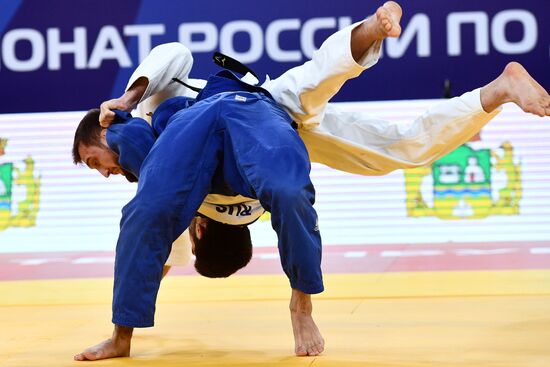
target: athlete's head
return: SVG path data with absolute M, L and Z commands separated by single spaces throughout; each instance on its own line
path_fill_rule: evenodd
M 227 277 L 231 275 L 248 264 L 252 256 L 252 245 L 249 231 L 247 226 L 229 225 L 205 218 L 196 217 L 192 220 L 189 230 L 191 239 L 193 246 L 193 252 L 196 257 L 195 263 L 195 267 L 198 273 L 206 277 L 214 278 Z
M 107 145 L 106 138 L 107 129 L 102 128 L 99 123 L 99 109 L 91 109 L 80 122 L 75 133 L 72 152 L 74 164 L 84 163 L 91 169 L 95 169 L 107 178 L 112 174 L 122 174 L 131 182 L 136 182 L 137 178 L 129 172 L 122 168 L 118 161 L 118 155 Z

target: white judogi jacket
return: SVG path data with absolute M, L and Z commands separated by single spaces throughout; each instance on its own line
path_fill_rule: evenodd
M 479 89 L 445 101 L 430 109 L 410 124 L 402 125 L 374 118 L 362 112 L 347 112 L 327 103 L 346 81 L 357 76 L 378 61 L 382 42 L 377 42 L 369 49 L 358 63 L 353 59 L 350 48 L 351 32 L 359 22 L 330 36 L 314 54 L 312 60 L 290 70 L 274 80 L 268 80 L 262 85 L 299 125 L 298 131 L 307 148 L 312 162 L 322 163 L 338 170 L 365 175 L 383 175 L 397 169 L 404 169 L 427 165 L 455 149 L 473 136 L 499 112 L 486 113 L 481 106 Z M 140 77 L 147 77 L 149 84 L 138 106 L 139 115 L 144 118 L 166 99 L 175 96 L 195 97 L 196 93 L 171 79 L 175 77 L 200 88 L 206 83 L 202 80 L 188 78 L 193 61 L 190 51 L 178 42 L 156 46 L 135 71 L 128 82 L 127 89 Z M 213 219 L 230 224 L 248 224 L 257 219 L 263 212 L 258 201 L 250 198 L 208 195 L 198 212 Z M 175 241 L 167 264 L 185 264 L 190 258 L 190 250 L 175 250 L 180 247 L 190 247 L 187 231 Z M 239 216 L 240 211 L 229 208 L 242 203 L 250 207 L 254 215 Z

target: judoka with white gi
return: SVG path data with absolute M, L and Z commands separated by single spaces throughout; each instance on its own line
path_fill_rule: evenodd
M 299 125 L 298 131 L 307 148 L 311 160 L 342 171 L 365 175 L 383 175 L 397 169 L 405 169 L 428 165 L 470 139 L 498 114 L 498 109 L 486 113 L 483 107 L 480 88 L 436 105 L 410 124 L 397 124 L 374 117 L 365 112 L 347 112 L 327 102 L 348 79 L 355 77 L 378 62 L 381 42 L 353 32 L 358 30 L 358 23 L 345 28 L 329 37 L 314 55 L 312 60 L 285 73 L 277 79 L 269 80 L 262 84 Z M 115 108 L 130 110 L 137 106 L 138 115 L 148 120 L 161 101 L 174 96 L 196 97 L 196 92 L 171 80 L 176 77 L 198 87 L 203 87 L 205 80 L 187 78 L 193 63 L 191 52 L 183 45 L 176 42 L 155 47 L 129 79 L 125 94 L 118 99 L 107 101 L 102 105 L 100 120 L 107 126 L 112 116 L 110 109 Z M 210 194 L 203 203 L 200 212 L 208 217 L 227 224 L 246 225 L 258 219 L 264 211 L 258 201 L 238 196 L 232 197 Z M 174 242 L 172 251 L 166 265 L 186 265 L 191 258 L 189 235 L 187 231 Z M 242 216 L 230 208 L 243 205 L 251 209 L 250 215 Z M 227 208 L 221 213 L 218 208 Z
M 313 55 L 313 59 L 286 72 L 277 79 L 265 81 L 262 85 L 291 116 L 299 126 L 298 131 L 307 148 L 311 160 L 342 171 L 365 175 L 383 175 L 397 169 L 413 168 L 429 164 L 465 142 L 498 114 L 498 110 L 488 113 L 482 109 L 479 88 L 464 95 L 444 102 L 427 111 L 409 125 L 400 125 L 371 116 L 364 112 L 349 112 L 327 103 L 346 81 L 357 76 L 378 62 L 382 40 L 366 32 L 359 33 L 361 22 L 345 28 L 329 37 Z M 130 77 L 125 95 L 117 99 L 105 102 L 102 106 L 100 120 L 107 126 L 112 115 L 110 109 L 115 108 L 129 111 L 137 106 L 138 115 L 146 119 L 165 98 L 176 96 L 196 97 L 196 92 L 171 80 L 175 77 L 197 87 L 204 87 L 204 80 L 188 78 L 193 62 L 191 54 L 184 45 L 177 43 L 156 46 Z M 208 195 L 200 209 L 203 214 L 222 223 L 241 225 L 249 224 L 258 218 L 263 212 L 259 202 L 248 198 Z M 186 231 L 175 242 L 166 266 L 185 265 L 191 258 L 189 235 Z M 242 204 L 252 209 L 252 215 L 240 216 L 227 210 L 221 214 L 216 208 L 232 206 Z

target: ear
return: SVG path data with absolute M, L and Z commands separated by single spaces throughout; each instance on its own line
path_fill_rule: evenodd
M 100 132 L 100 136 L 99 137 L 101 145 L 106 146 L 104 147 L 109 147 L 107 141 L 106 136 L 107 130 L 106 128 L 102 128 Z
M 205 232 L 205 225 L 201 225 L 199 221 L 195 221 L 195 234 L 198 239 L 202 239 L 203 236 Z

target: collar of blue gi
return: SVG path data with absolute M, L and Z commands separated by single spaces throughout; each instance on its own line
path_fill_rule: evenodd
M 152 126 L 155 134 L 158 136 L 162 133 L 168 124 L 171 117 L 177 112 L 181 110 L 189 107 L 195 103 L 195 99 L 188 97 L 179 96 L 168 99 L 160 104 L 155 111 L 152 118 Z
M 110 149 L 119 155 L 119 163 L 125 170 L 130 172 L 137 178 L 139 178 L 140 169 L 142 164 L 155 142 L 156 137 L 151 126 L 144 120 L 140 118 L 134 118 L 130 113 L 118 110 L 114 110 L 115 114 L 115 118 L 113 122 L 107 130 L 106 137 L 107 143 Z

